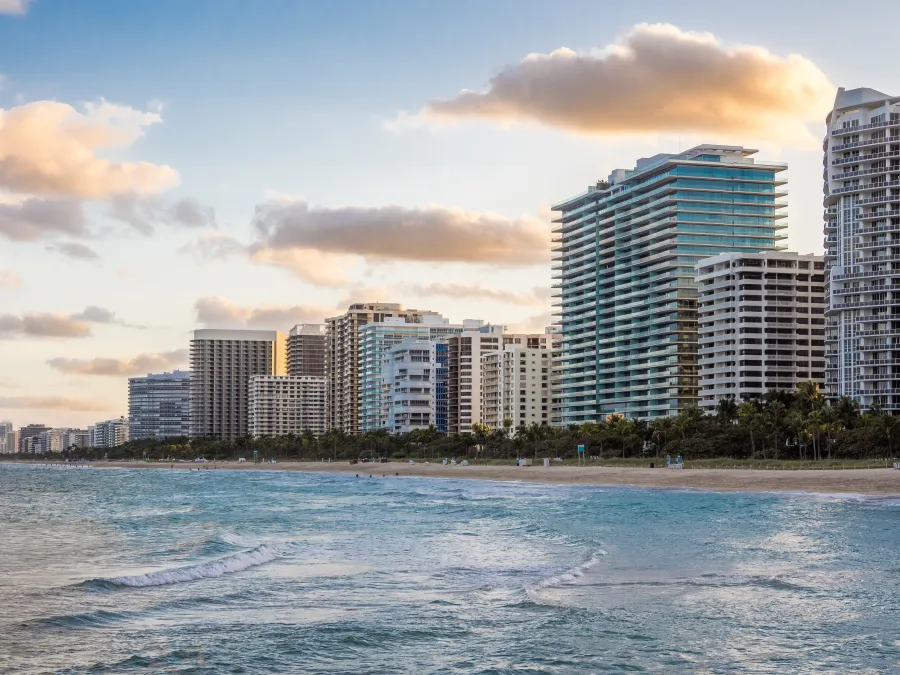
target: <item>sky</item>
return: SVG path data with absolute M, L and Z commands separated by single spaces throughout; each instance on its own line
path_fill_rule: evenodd
M 884 1 L 857 13 L 831 2 L 588 2 L 583 0 L 311 2 L 284 0 L 128 0 L 0 0 L 0 420 L 77 427 L 127 413 L 127 377 L 185 367 L 192 330 L 202 327 L 287 329 L 338 314 L 351 302 L 386 301 L 438 311 L 453 321 L 474 318 L 537 331 L 549 322 L 549 205 L 581 192 L 616 168 L 632 168 L 637 158 L 714 141 L 759 149 L 758 158 L 789 163 L 789 250 L 822 252 L 822 136 L 836 87 L 870 87 L 896 95 L 900 84 L 892 49 L 900 6 Z

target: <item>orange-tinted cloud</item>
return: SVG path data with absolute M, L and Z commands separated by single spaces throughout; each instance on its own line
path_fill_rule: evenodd
M 103 150 L 126 148 L 143 135 L 146 127 L 162 122 L 157 112 L 143 112 L 127 106 L 113 104 L 101 99 L 97 102 L 84 104 L 81 111 L 67 104 L 51 101 L 38 101 L 0 111 L 0 186 L 11 191 L 30 194 L 85 198 L 104 198 L 123 193 L 149 194 L 178 184 L 178 174 L 172 167 L 144 162 L 123 162 L 110 160 L 100 155 Z
M 140 354 L 130 359 L 122 359 L 101 357 L 92 359 L 79 359 L 57 358 L 51 359 L 47 363 L 51 368 L 67 374 L 102 376 L 132 376 L 141 375 L 153 372 L 159 372 L 187 365 L 189 355 L 187 348 L 158 353 Z
M 641 23 L 616 42 L 599 51 L 581 54 L 565 47 L 548 54 L 530 54 L 517 64 L 507 66 L 491 79 L 485 91 L 464 90 L 451 99 L 430 101 L 423 110 L 424 116 L 451 119 L 484 119 L 502 122 L 532 122 L 577 133 L 602 134 L 637 132 L 700 132 L 731 133 L 791 139 L 809 135 L 805 122 L 821 122 L 833 99 L 835 87 L 814 63 L 799 55 L 778 56 L 759 46 L 725 46 L 713 34 L 682 31 L 674 25 Z

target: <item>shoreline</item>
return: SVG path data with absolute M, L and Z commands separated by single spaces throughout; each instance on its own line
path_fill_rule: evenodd
M 566 485 L 628 486 L 632 487 L 681 488 L 726 492 L 776 492 L 830 495 L 900 496 L 900 471 L 893 469 L 812 469 L 804 470 L 760 469 L 687 469 L 676 471 L 661 468 L 553 466 L 546 468 L 541 466 L 521 467 L 506 465 L 471 465 L 413 464 L 396 462 L 352 465 L 346 462 L 288 462 L 271 465 L 228 462 L 203 464 L 97 461 L 88 463 L 88 467 L 167 470 L 297 471 L 301 472 L 385 476 L 486 480 Z M 43 463 L 21 462 L 5 462 L 9 464 L 38 465 Z

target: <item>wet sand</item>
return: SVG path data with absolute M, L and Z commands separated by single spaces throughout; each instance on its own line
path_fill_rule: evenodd
M 605 485 L 624 485 L 667 488 L 691 488 L 718 491 L 775 491 L 829 494 L 900 495 L 900 470 L 888 469 L 791 470 L 731 469 L 690 469 L 678 470 L 620 467 L 535 466 L 527 467 L 485 465 L 463 466 L 393 462 L 382 464 L 350 464 L 346 462 L 321 463 L 315 462 L 286 462 L 273 465 L 230 462 L 221 462 L 213 464 L 175 463 L 175 470 L 194 470 L 207 465 L 210 470 L 268 470 L 343 473 L 380 476 L 417 476 L 421 477 L 533 482 L 555 484 Z M 171 464 L 130 462 L 92 462 L 91 467 L 102 467 L 170 469 Z

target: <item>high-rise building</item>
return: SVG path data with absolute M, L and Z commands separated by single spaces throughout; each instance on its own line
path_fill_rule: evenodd
M 824 143 L 826 291 L 828 301 L 826 388 L 829 397 L 850 396 L 864 408 L 876 406 L 895 413 L 900 411 L 900 98 L 865 88 L 848 90 L 838 89 L 834 107 L 827 117 L 828 135 Z
M 385 406 L 385 428 L 392 434 L 408 433 L 418 429 L 438 428 L 436 379 L 438 374 L 438 347 L 446 347 L 446 342 L 440 339 L 407 339 L 390 347 L 382 369 L 383 388 L 386 393 Z
M 560 326 L 551 326 L 546 330 L 551 336 L 551 369 L 550 373 L 551 407 L 550 425 L 558 428 L 564 426 L 561 395 L 562 385 L 562 338 Z
M 326 379 L 322 376 L 288 376 L 256 375 L 249 378 L 249 434 L 253 437 L 270 436 L 299 435 L 306 431 L 310 431 L 317 436 L 325 432 L 326 388 Z
M 359 432 L 359 328 L 371 322 L 380 322 L 389 317 L 402 317 L 411 323 L 419 323 L 423 316 L 437 314 L 429 310 L 404 309 L 397 303 L 358 303 L 350 306 L 345 314 L 326 319 L 326 364 L 328 419 L 328 428 L 355 434 Z
M 724 398 L 741 399 L 758 397 L 771 390 L 794 390 L 800 382 L 812 380 L 823 386 L 825 375 L 825 329 L 824 260 L 822 256 L 770 251 L 756 254 L 724 253 L 697 262 L 699 343 L 700 405 L 709 412 Z
M 20 428 L 18 436 L 18 442 L 19 452 L 24 453 L 33 451 L 35 442 L 30 439 L 36 439 L 42 431 L 46 431 L 51 428 L 42 424 L 30 424 Z
M 16 454 L 19 450 L 19 432 L 13 429 L 6 432 L 6 454 Z
M 202 329 L 195 331 L 191 346 L 191 420 L 192 436 L 233 441 L 248 434 L 249 378 L 255 375 L 284 375 L 286 370 L 286 336 L 276 331 Z
M 473 424 L 483 424 L 482 393 L 482 374 L 481 363 L 482 355 L 488 352 L 501 350 L 504 345 L 549 349 L 552 343 L 552 333 L 534 334 L 505 334 L 503 326 L 484 325 L 474 330 L 468 330 L 448 338 L 448 372 L 447 385 L 448 407 L 448 433 L 471 433 Z
M 124 417 L 102 421 L 88 427 L 88 443 L 91 448 L 105 449 L 117 447 L 129 441 L 129 429 L 128 420 Z
M 129 402 L 129 435 L 131 440 L 150 438 L 161 439 L 169 437 L 191 436 L 190 412 L 191 372 L 177 370 L 170 373 L 149 374 L 145 377 L 129 378 L 128 398 Z
M 508 344 L 497 351 L 486 351 L 481 357 L 482 398 L 482 423 L 492 429 L 501 429 L 508 426 L 514 429 L 533 424 L 546 425 L 550 424 L 552 407 L 551 384 L 552 349 Z
M 382 371 L 390 361 L 390 348 L 410 339 L 442 339 L 467 330 L 476 329 L 484 323 L 478 320 L 466 320 L 461 324 L 453 324 L 438 314 L 425 314 L 416 322 L 410 322 L 404 317 L 387 317 L 383 321 L 371 322 L 359 328 L 358 386 L 359 390 L 359 428 L 362 432 L 389 427 L 387 414 L 392 392 L 384 386 Z
M 14 427 L 11 421 L 0 421 L 0 454 L 15 454 L 18 450 L 17 443 L 10 444 L 10 437 L 14 431 Z
M 60 441 L 61 445 L 64 450 L 81 449 L 88 448 L 90 443 L 90 433 L 85 429 L 66 429 Z
M 786 164 L 754 161 L 755 151 L 733 146 L 702 145 L 680 154 L 662 154 L 639 160 L 633 170 L 616 169 L 607 180 L 552 207 L 558 212 L 553 235 L 553 270 L 557 312 L 562 333 L 561 397 L 563 424 L 600 421 L 613 412 L 640 419 L 674 414 L 698 402 L 697 348 L 697 293 L 693 267 L 699 259 L 724 252 L 754 252 L 777 249 L 783 236 L 784 181 L 779 178 Z
M 302 376 L 325 377 L 325 355 L 327 339 L 324 324 L 300 324 L 293 327 L 289 332 L 287 340 L 287 374 L 291 376 Z

